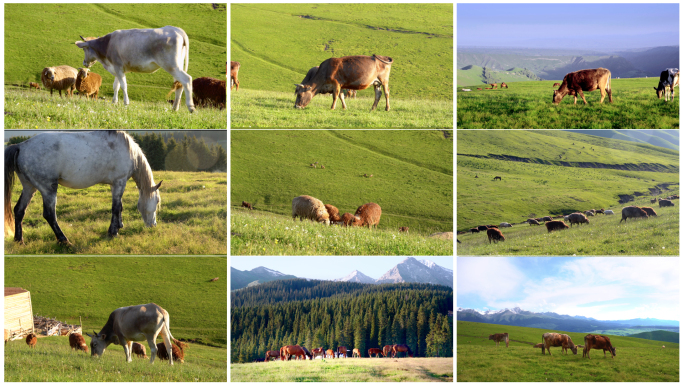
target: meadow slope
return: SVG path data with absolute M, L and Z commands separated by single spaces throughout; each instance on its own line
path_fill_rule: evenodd
M 476 91 L 477 87 L 484 88 L 482 84 L 460 85 L 457 91 L 457 128 L 462 129 L 655 129 L 679 129 L 679 104 L 657 99 L 654 88 L 658 81 L 652 78 L 618 79 L 613 78 L 611 83 L 613 99 L 611 104 L 607 95 L 602 105 L 600 102 L 600 91 L 585 92 L 586 106 L 580 97 L 575 106 L 573 96 L 566 96 L 558 106 L 552 103 L 554 83 L 560 81 L 545 81 L 517 82 L 510 85 L 508 89 L 500 89 Z M 462 92 L 460 88 L 471 88 L 472 92 Z
M 576 344 L 584 344 L 583 338 L 590 332 L 576 333 L 553 330 L 457 321 L 457 381 L 479 381 L 483 382 L 498 381 L 532 382 L 561 381 L 572 382 L 619 381 L 646 382 L 657 381 L 679 382 L 679 344 L 620 336 L 609 336 L 612 344 L 616 349 L 616 358 L 611 358 L 608 353 L 604 358 L 602 351 L 592 350 L 590 359 L 582 357 L 582 350 L 578 348 L 578 354 L 561 355 L 561 348 L 551 348 L 551 354 L 542 355 L 541 350 L 532 346 L 542 341 L 542 335 L 547 332 L 555 332 L 568 334 Z M 494 341 L 488 340 L 488 334 L 508 332 L 510 341 L 508 349 L 503 343 L 497 348 Z

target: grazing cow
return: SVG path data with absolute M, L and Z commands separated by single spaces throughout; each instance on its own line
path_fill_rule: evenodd
M 380 353 L 381 355 L 383 353 L 382 349 L 378 348 L 371 348 L 367 350 L 369 357 L 372 357 L 373 353 L 374 355 L 375 353 L 376 357 L 380 357 Z
M 334 359 L 335 358 L 334 351 L 332 349 L 328 349 L 326 352 L 327 356 Z
M 533 348 L 541 348 L 545 345 L 543 343 L 539 343 L 535 345 L 534 344 Z
M 650 200 L 650 203 L 653 204 L 657 202 L 659 200 L 656 198 L 654 198 Z
M 196 107 L 215 107 L 221 109 L 225 108 L 226 102 L 226 81 L 208 77 L 201 77 L 193 79 L 192 83 L 193 95 L 192 93 L 193 102 Z M 167 98 L 176 91 L 182 89 L 181 82 L 175 81 L 171 90 L 167 95 Z
M 496 83 L 491 83 L 493 84 L 489 84 L 492 88 L 490 89 L 494 89 L 497 88 L 498 84 Z
M 394 345 L 385 345 L 383 348 L 383 356 L 387 357 L 389 354 L 390 356 L 393 350 Z
M 384 90 L 386 101 L 386 111 L 390 111 L 389 94 L 389 78 L 391 66 L 393 62 L 392 58 L 384 56 L 372 55 L 374 56 L 347 56 L 339 58 L 330 58 L 321 63 L 317 72 L 307 83 L 296 84 L 296 96 L 295 108 L 305 108 L 314 96 L 320 93 L 328 93 L 332 92 L 333 98 L 331 109 L 335 109 L 338 98 L 340 98 L 343 108 L 346 109 L 344 98 L 339 96 L 342 88 L 357 90 L 363 90 L 373 85 L 375 89 L 375 101 L 372 107 L 371 111 L 375 109 Z
M 168 352 L 164 343 L 159 343 L 155 346 L 157 347 L 156 353 L 157 357 L 161 360 L 172 360 L 169 356 Z M 173 360 L 179 361 L 184 364 L 184 347 L 180 349 L 177 345 L 172 345 L 172 354 Z
M 578 212 L 568 215 L 568 219 L 570 223 L 571 228 L 573 224 L 577 224 L 579 225 L 583 223 L 589 223 L 589 219 L 587 219 L 585 215 L 579 212 Z
M 499 176 L 495 176 L 494 179 L 495 182 L 497 180 L 501 181 L 503 179 Z
M 557 82 L 553 84 L 554 89 L 556 87 L 560 87 L 560 85 L 562 84 Z
M 319 66 L 315 66 L 310 69 L 307 73 L 305 77 L 300 84 L 304 84 L 310 82 L 318 72 Z M 356 98 L 357 94 L 356 90 L 345 89 L 343 88 L 340 94 L 340 99 L 349 98 Z M 317 93 L 320 94 L 333 94 L 332 90 L 327 90 Z
M 69 336 L 69 343 L 72 350 L 81 350 L 85 352 L 86 353 L 88 352 L 88 348 L 84 338 L 81 334 L 75 333 L 71 333 Z
M 662 98 L 663 92 L 665 95 L 665 100 L 669 101 L 670 93 L 674 102 L 674 87 L 677 87 L 679 84 L 679 70 L 676 68 L 669 68 L 661 72 L 660 77 L 659 83 L 657 88 L 655 88 L 658 99 Z
M 660 200 L 659 202 L 659 206 L 661 207 L 674 206 L 674 204 L 669 200 Z
M 238 74 L 241 64 L 239 62 L 235 61 L 231 61 L 231 70 L 230 74 L 231 78 L 231 92 L 233 88 L 234 85 L 236 87 L 236 91 L 240 90 L 239 89 L 239 85 Z
M 651 207 L 639 207 L 646 212 L 649 217 L 652 216 L 656 216 L 657 218 L 657 215 L 653 208 Z
M 152 73 L 162 68 L 182 84 L 183 88 L 176 90 L 176 95 L 173 106 L 174 111 L 178 110 L 183 90 L 186 92 L 186 106 L 190 112 L 194 112 L 195 108 L 192 99 L 192 77 L 187 72 L 189 57 L 189 39 L 184 30 L 171 26 L 166 26 L 161 28 L 151 29 L 139 29 L 117 30 L 99 38 L 85 38 L 81 37 L 83 41 L 75 42 L 76 46 L 83 49 L 85 56 L 83 65 L 88 68 L 96 61 L 100 62 L 106 70 L 112 74 L 115 78 L 113 85 L 113 103 L 117 103 L 119 88 L 123 89 L 124 105 L 129 105 L 129 100 L 127 90 L 126 73 L 131 72 Z
M 513 226 L 509 223 L 507 222 L 503 222 L 499 224 L 499 227 L 511 227 Z
M 542 217 L 541 220 L 541 221 L 546 222 L 552 221 L 553 219 L 549 216 L 544 216 L 546 217 Z
M 534 225 L 541 225 L 538 220 L 530 218 L 526 221 L 531 225 L 529 226 Z
M 245 201 L 243 201 L 241 206 L 244 207 L 248 208 L 249 210 L 253 210 L 252 204 Z
M 26 344 L 31 348 L 35 348 L 35 346 L 37 342 L 37 337 L 35 334 L 31 333 L 26 336 Z
M 562 101 L 563 97 L 569 94 L 574 96 L 574 105 L 577 101 L 577 94 L 581 96 L 586 106 L 587 102 L 583 92 L 584 91 L 590 92 L 599 89 L 601 94 L 600 103 L 602 103 L 607 93 L 612 104 L 611 73 L 608 69 L 603 68 L 589 69 L 581 70 L 569 73 L 565 76 L 559 89 L 554 91 L 552 102 L 557 105 Z
M 397 353 L 402 352 L 403 352 L 407 353 L 408 357 L 413 357 L 413 353 L 409 346 L 405 344 L 397 344 L 399 345 L 394 345 L 392 349 L 392 357 L 396 357 Z
M 338 357 L 341 356 L 347 357 L 347 348 L 343 346 L 339 346 L 337 349 Z
M 498 228 L 491 228 L 487 229 L 487 235 L 490 243 L 490 245 L 493 239 L 495 243 L 496 242 L 501 241 L 505 241 L 505 238 L 501 232 Z
M 485 231 L 490 228 L 486 225 L 481 225 L 476 228 L 480 231 Z
M 171 350 L 171 340 L 182 350 L 186 344 L 174 339 L 170 331 L 170 319 L 167 311 L 154 303 L 147 304 L 118 308 L 111 313 L 107 322 L 98 334 L 96 331 L 93 335 L 86 333 L 91 339 L 91 356 L 101 356 L 107 347 L 112 343 L 123 346 L 127 362 L 131 362 L 131 345 L 133 341 L 140 341 L 147 340 L 151 350 L 150 363 L 153 363 L 157 352 L 157 347 L 155 343 L 157 336 L 161 333 L 166 350 Z M 173 358 L 168 360 L 173 366 Z
M 478 233 L 480 231 L 479 228 L 471 228 L 470 231 L 472 233 Z
M 679 196 L 677 195 L 672 195 L 671 197 L 670 195 L 670 200 L 673 199 L 679 199 Z
M 603 214 L 605 213 L 605 209 L 602 208 L 600 209 L 595 210 L 595 213 L 598 214 L 600 213 Z
M 358 348 L 354 348 L 353 351 L 352 357 L 359 357 L 360 359 L 361 355 L 360 357 L 360 352 Z
M 499 342 L 503 341 L 506 343 L 506 347 L 510 346 L 509 345 L 509 334 L 507 333 L 499 333 L 495 334 L 490 334 L 489 336 L 489 340 L 494 340 L 496 344 L 497 348 L 499 346 Z
M 607 215 L 612 215 L 615 213 L 611 210 L 606 210 L 604 213 Z
M 611 358 L 614 358 L 616 355 L 616 349 L 612 345 L 609 337 L 601 335 L 595 335 L 589 334 L 584 337 L 585 345 L 583 357 L 587 356 L 590 360 L 590 349 L 602 349 L 604 352 L 604 359 L 606 356 L 605 354 L 608 350 L 611 354 Z
M 506 88 L 508 88 L 508 85 L 506 83 L 502 82 L 501 85 L 501 89 Z
M 280 356 L 280 355 L 279 351 L 272 351 L 270 350 L 265 353 L 264 361 L 267 362 L 268 362 L 272 359 L 270 358 L 276 358 L 277 360 Z
M 133 342 L 135 343 L 132 343 L 132 353 L 139 357 L 140 358 L 147 358 L 146 349 L 143 344 L 137 342 Z M 163 343 L 159 343 L 162 345 L 163 347 Z
M 648 214 L 642 209 L 636 206 L 630 206 L 628 207 L 624 207 L 622 210 L 622 218 L 619 222 L 625 221 L 625 223 L 628 218 L 635 218 L 643 217 L 648 218 Z
M 482 88 L 477 88 L 477 90 L 482 90 Z
M 550 221 L 545 223 L 548 232 L 550 232 L 554 230 L 563 230 L 569 228 L 563 221 Z
M 574 344 L 569 336 L 565 334 L 551 333 L 543 333 L 543 339 L 542 354 L 545 354 L 545 350 L 549 350 L 548 351 L 551 356 L 550 347 L 562 347 L 561 355 L 565 351 L 567 355 L 567 349 L 572 350 L 573 354 L 577 355 L 577 346 Z

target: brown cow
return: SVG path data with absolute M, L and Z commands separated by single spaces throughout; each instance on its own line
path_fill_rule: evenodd
M 270 350 L 265 353 L 264 362 L 268 362 L 272 359 L 270 358 L 276 358 L 276 359 L 280 357 L 280 355 L 279 351 L 272 351 Z
M 604 358 L 606 350 L 611 351 L 611 358 L 614 358 L 616 355 L 616 349 L 612 345 L 610 341 L 609 337 L 601 335 L 595 335 L 589 334 L 584 338 L 585 342 L 585 346 L 583 354 L 583 357 L 590 357 L 589 353 L 591 349 L 603 349 L 604 353 Z
M 499 342 L 504 341 L 505 341 L 507 348 L 509 345 L 509 338 L 508 333 L 496 333 L 498 334 L 489 335 L 489 340 L 494 340 L 496 343 L 497 348 L 499 346 Z
M 546 228 L 547 226 L 547 231 L 550 232 L 556 230 L 563 230 L 569 228 L 563 221 L 550 221 L 545 223 Z
M 346 104 L 343 97 L 339 97 L 342 88 L 357 90 L 363 90 L 373 85 L 375 89 L 375 101 L 372 107 L 371 111 L 375 109 L 384 90 L 386 101 L 386 111 L 390 111 L 389 94 L 389 78 L 391 66 L 393 59 L 385 56 L 372 55 L 374 56 L 347 56 L 339 58 L 330 58 L 321 63 L 318 70 L 311 80 L 296 85 L 296 95 L 295 108 L 305 108 L 316 94 L 333 92 L 333 100 L 331 109 L 335 109 L 338 97 L 341 101 L 344 109 L 346 109 Z
M 133 342 L 131 347 L 132 349 L 132 353 L 141 358 L 147 358 L 146 349 L 143 344 L 137 342 Z M 175 354 L 174 357 L 175 359 Z
M 600 103 L 602 103 L 607 93 L 612 104 L 611 73 L 608 69 L 602 68 L 590 69 L 581 70 L 569 73 L 564 77 L 563 82 L 558 90 L 554 90 L 552 102 L 557 105 L 562 101 L 563 97 L 569 94 L 574 96 L 574 105 L 577 101 L 577 94 L 581 96 L 586 106 L 587 102 L 583 92 L 584 91 L 590 92 L 599 89 L 601 94 Z
M 675 74 L 673 68 L 671 72 L 670 69 L 665 69 L 667 70 L 661 72 L 659 81 L 658 88 L 655 88 L 658 99 L 662 98 L 663 92 L 665 95 L 665 100 L 668 102 L 670 93 L 674 102 L 674 87 L 677 87 L 679 84 L 679 70 Z
M 172 350 L 173 360 L 179 361 L 184 364 L 184 358 L 185 346 L 188 344 L 183 343 L 179 343 L 181 344 L 181 348 L 174 344 L 171 344 Z M 163 342 L 156 345 L 157 349 L 156 356 L 161 360 L 169 360 L 169 356 L 168 352 L 164 343 Z
M 382 349 L 378 348 L 371 348 L 367 350 L 369 357 L 372 357 L 373 354 L 375 354 L 377 358 L 378 357 L 383 353 Z
M 577 224 L 579 225 L 583 223 L 589 223 L 589 221 L 584 214 L 579 212 L 576 212 L 569 215 L 568 216 L 568 220 L 570 223 L 571 228 L 573 224 Z
M 502 90 L 504 88 L 508 88 L 508 85 L 506 83 L 502 82 L 501 85 Z
M 491 228 L 487 229 L 487 235 L 490 243 L 490 245 L 493 239 L 495 243 L 496 242 L 501 241 L 505 241 L 505 238 L 499 229 L 495 228 Z
M 88 351 L 88 347 L 83 336 L 77 333 L 73 333 L 69 335 L 69 340 L 70 346 L 72 350 L 81 350 L 87 353 Z
M 230 74 L 231 78 L 231 92 L 233 88 L 234 85 L 236 87 L 236 91 L 240 90 L 239 89 L 238 71 L 239 71 L 241 65 L 239 62 L 235 61 L 231 61 L 231 70 Z
M 353 351 L 352 357 L 359 357 L 360 359 L 361 355 L 360 357 L 360 352 L 358 348 L 354 348 Z
M 567 349 L 572 350 L 573 354 L 577 355 L 577 346 L 574 344 L 569 336 L 565 334 L 551 333 L 543 333 L 543 339 L 542 354 L 545 354 L 545 350 L 549 350 L 549 354 L 551 356 L 550 347 L 562 347 L 561 355 L 565 351 L 567 355 Z
M 470 231 L 472 233 L 477 233 L 481 231 L 477 228 L 471 228 Z
M 383 348 L 383 356 L 388 357 L 386 356 L 391 355 L 394 345 L 385 345 Z
M 561 83 L 557 83 L 557 82 L 553 84 L 553 87 L 560 87 Z
M 648 218 L 648 214 L 642 209 L 636 206 L 627 206 L 629 207 L 624 207 L 622 210 L 622 219 L 620 220 L 620 224 L 624 219 L 625 223 L 628 218 L 635 218 L 643 217 Z
M 659 206 L 661 207 L 674 206 L 674 205 L 670 200 L 666 200 L 664 199 L 659 201 Z
M 653 208 L 651 207 L 640 207 L 642 210 L 646 212 L 649 217 L 652 216 L 656 216 L 657 218 L 657 215 Z
M 243 201 L 241 206 L 244 207 L 248 208 L 249 210 L 253 210 L 252 204 L 245 201 Z
M 526 221 L 531 225 L 529 226 L 534 225 L 541 225 L 538 220 L 530 218 Z

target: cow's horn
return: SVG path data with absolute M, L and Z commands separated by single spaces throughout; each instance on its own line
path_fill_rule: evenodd
M 85 40 L 80 34 L 79 36 L 84 42 Z

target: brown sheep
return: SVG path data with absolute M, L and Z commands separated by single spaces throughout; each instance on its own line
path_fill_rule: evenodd
M 554 230 L 561 230 L 569 228 L 563 221 L 550 221 L 545 223 L 546 229 L 547 227 L 548 232 L 550 232 Z
M 243 201 L 241 206 L 244 207 L 248 208 L 249 210 L 253 210 L 252 204 L 245 201 Z
M 375 203 L 371 202 L 361 206 L 356 210 L 355 215 L 356 220 L 354 224 L 356 226 L 366 226 L 370 229 L 374 226 L 377 228 L 382 214 L 381 207 Z
M 622 219 L 620 220 L 620 224 L 624 219 L 625 223 L 628 218 L 634 218 L 643 217 L 648 218 L 648 214 L 642 209 L 636 206 L 629 206 L 622 209 Z
M 292 202 L 292 215 L 294 221 L 298 215 L 301 222 L 304 218 L 311 220 L 324 223 L 329 226 L 330 222 L 329 215 L 323 203 L 319 200 L 313 197 L 306 195 L 300 195 L 302 196 L 295 197 Z
M 528 219 L 527 222 L 531 225 L 529 226 L 534 225 L 540 225 L 539 221 L 535 219 Z
M 653 208 L 651 207 L 639 207 L 646 212 L 648 216 L 656 216 L 657 218 L 657 215 Z
M 192 94 L 193 102 L 196 106 L 205 107 L 217 107 L 221 109 L 225 108 L 226 100 L 226 83 L 224 80 L 220 80 L 208 77 L 193 78 L 192 85 Z M 173 92 L 182 92 L 182 86 L 180 82 L 175 81 L 171 90 L 167 95 L 167 99 Z
M 662 207 L 670 206 L 674 206 L 674 204 L 669 200 L 660 200 L 659 202 L 659 206 Z
M 505 241 L 505 238 L 499 229 L 495 228 L 491 228 L 487 230 L 487 235 L 490 243 L 490 245 L 493 239 L 495 243 L 496 242 L 501 241 Z
M 69 336 L 69 343 L 72 350 L 81 350 L 85 352 L 86 354 L 88 351 L 88 347 L 84 338 L 81 334 L 75 333 L 71 333 Z
M 238 73 L 239 70 L 241 65 L 239 62 L 235 61 L 231 61 L 231 70 L 230 74 L 231 78 L 231 92 L 233 88 L 235 85 L 237 91 L 239 90 L 239 86 Z
M 26 343 L 29 347 L 34 348 L 37 342 L 37 337 L 35 334 L 31 333 L 26 336 Z
M 589 223 L 589 219 L 587 219 L 585 215 L 579 212 L 578 212 L 568 215 L 568 219 L 570 223 L 571 228 L 573 224 L 577 224 L 579 225 L 583 223 Z
M 330 221 L 341 221 L 341 219 L 339 215 L 339 209 L 334 206 L 329 204 L 325 204 L 324 206 L 328 213 Z
M 41 88 L 39 84 L 34 82 L 30 82 L 29 84 L 29 88 L 31 89 L 34 88 L 38 90 L 42 89 Z
M 352 226 L 356 220 L 355 216 L 350 213 L 345 213 L 341 216 L 341 220 L 343 224 L 343 226 Z
M 145 346 L 142 344 L 137 342 L 133 342 L 131 347 L 132 351 L 132 353 L 136 355 L 141 358 L 147 358 Z M 175 358 L 175 353 L 174 356 Z
M 41 75 L 41 81 L 46 90 L 49 89 L 52 97 L 53 90 L 58 90 L 61 98 L 63 89 L 67 96 L 73 96 L 73 91 L 75 88 L 76 79 L 78 72 L 75 68 L 65 65 L 60 66 L 44 68 Z
M 594 214 L 590 209 L 589 211 L 585 211 L 584 214 L 586 216 L 594 216 Z
M 178 341 L 179 346 L 172 344 L 172 349 L 173 357 L 174 361 L 179 361 L 184 364 L 184 351 L 187 344 Z M 161 360 L 168 360 L 169 358 L 167 350 L 165 345 L 163 342 L 156 345 L 157 349 L 157 357 Z
M 407 227 L 400 227 L 399 230 L 401 232 L 407 232 L 407 233 L 409 232 L 409 228 Z
M 75 87 L 79 94 L 81 96 L 85 95 L 87 100 L 91 95 L 93 100 L 97 100 L 99 93 L 99 89 L 102 83 L 102 79 L 100 75 L 92 72 L 87 68 L 79 68 L 76 80 Z

